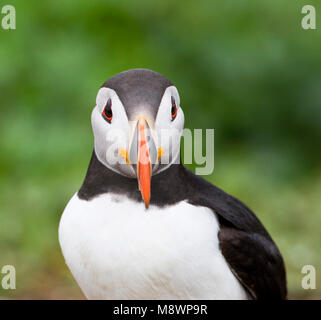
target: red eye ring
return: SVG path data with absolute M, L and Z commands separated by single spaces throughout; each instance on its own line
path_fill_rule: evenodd
M 112 110 L 112 106 L 111 99 L 109 98 L 102 113 L 103 118 L 109 123 L 111 123 L 113 116 Z
M 177 108 L 175 100 L 173 96 L 171 96 L 171 101 L 172 105 L 171 112 L 172 121 L 174 120 L 177 114 Z

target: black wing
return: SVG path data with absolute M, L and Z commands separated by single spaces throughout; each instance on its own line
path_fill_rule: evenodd
M 220 225 L 219 239 L 221 250 L 232 271 L 254 299 L 286 299 L 287 294 L 285 269 L 282 257 L 277 247 L 268 233 L 261 223 L 252 211 L 239 200 L 223 191 L 200 177 L 185 169 L 185 174 L 193 190 L 189 202 L 195 205 L 199 205 L 208 207 L 216 213 L 219 219 Z

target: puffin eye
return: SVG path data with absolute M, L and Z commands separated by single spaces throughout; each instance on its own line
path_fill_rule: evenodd
M 113 115 L 112 111 L 112 107 L 111 98 L 109 98 L 102 113 L 103 118 L 109 123 L 111 123 Z
M 177 108 L 175 100 L 173 96 L 171 96 L 171 102 L 172 106 L 171 109 L 171 113 L 172 121 L 174 120 L 177 114 Z

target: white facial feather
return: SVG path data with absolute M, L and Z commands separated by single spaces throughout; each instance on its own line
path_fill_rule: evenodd
M 157 133 L 159 145 L 161 147 L 165 150 L 161 160 L 162 165 L 160 170 L 158 172 L 162 171 L 169 167 L 172 163 L 179 160 L 180 148 L 180 141 L 184 124 L 184 114 L 182 109 L 180 106 L 180 98 L 177 90 L 175 86 L 169 86 L 165 91 L 159 107 L 155 123 L 155 130 Z M 173 121 L 171 115 L 171 110 L 172 106 L 171 99 L 172 95 L 174 98 L 176 103 L 177 109 L 177 115 Z
M 124 158 L 120 156 L 118 152 L 120 148 L 127 150 L 129 149 L 136 123 L 135 121 L 129 121 L 125 109 L 116 92 L 109 88 L 104 87 L 99 90 L 97 95 L 95 108 L 93 110 L 91 119 L 94 136 L 94 144 L 96 155 L 100 162 L 110 169 L 122 175 L 135 178 L 136 174 L 131 165 L 126 164 Z M 180 140 L 184 124 L 184 114 L 180 106 L 180 100 L 178 92 L 175 86 L 170 86 L 165 91 L 161 101 L 155 121 L 149 119 L 152 131 L 151 133 L 154 138 L 157 148 L 163 148 L 164 152 L 160 161 L 161 165 L 154 166 L 153 171 L 154 175 L 164 170 L 179 159 L 180 144 Z M 102 116 L 103 111 L 109 98 L 111 99 L 113 116 L 110 124 Z M 171 112 L 172 105 L 171 100 L 172 95 L 174 97 L 177 108 L 177 114 L 174 120 L 172 119 Z
M 136 177 L 134 170 L 131 166 L 127 165 L 125 161 L 118 153 L 119 148 L 128 149 L 129 142 L 130 126 L 125 110 L 118 96 L 115 91 L 109 88 L 101 88 L 97 95 L 95 108 L 93 110 L 91 119 L 94 136 L 94 145 L 97 158 L 108 168 L 120 174 L 131 177 Z M 111 123 L 109 123 L 103 118 L 102 113 L 109 98 L 111 98 L 112 104 L 112 111 L 113 115 Z

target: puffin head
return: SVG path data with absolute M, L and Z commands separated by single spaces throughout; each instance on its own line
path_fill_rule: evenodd
M 139 188 L 146 207 L 148 209 L 151 193 L 151 177 L 166 169 L 173 163 L 179 161 L 180 153 L 180 139 L 184 125 L 184 114 L 180 106 L 180 99 L 176 87 L 165 77 L 153 71 L 145 69 L 133 69 L 118 74 L 106 81 L 97 93 L 96 104 L 93 110 L 91 119 L 94 136 L 94 150 L 99 161 L 108 168 L 124 176 L 137 179 Z

